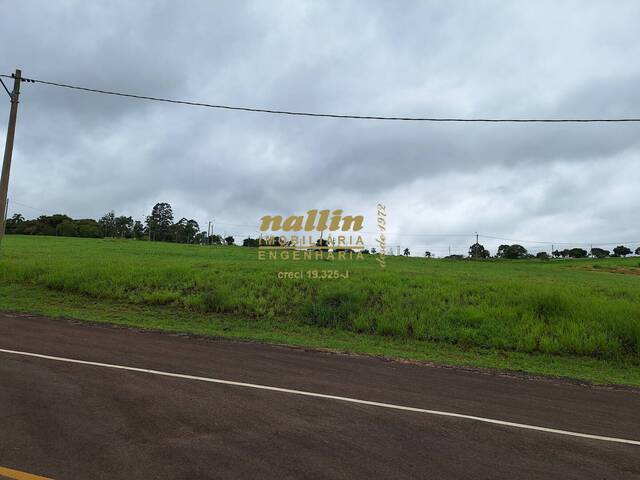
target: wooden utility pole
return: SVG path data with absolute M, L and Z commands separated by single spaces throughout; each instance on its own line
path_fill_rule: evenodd
M 479 236 L 477 232 L 475 232 L 476 240 L 474 248 L 474 257 L 477 258 L 479 251 L 478 253 L 479 247 Z
M 4 154 L 2 170 L 0 181 L 0 244 L 5 233 L 6 217 L 8 210 L 7 200 L 9 179 L 10 169 L 15 133 L 21 78 L 21 70 L 17 68 L 14 77 L 14 83 L 13 90 L 11 94 L 11 106 Z

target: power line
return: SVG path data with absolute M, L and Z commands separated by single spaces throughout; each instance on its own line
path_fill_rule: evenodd
M 93 93 L 176 104 L 238 111 L 297 116 L 368 120 L 397 121 L 446 122 L 508 123 L 587 123 L 640 122 L 640 118 L 478 118 L 428 117 L 387 116 L 320 113 L 280 110 L 262 108 L 244 107 L 170 99 L 145 95 L 132 94 L 106 90 L 85 87 L 37 79 L 23 78 L 23 81 Z M 13 75 L 6 75 L 0 74 L 0 77 L 13 78 Z
M 2 79 L 0 77 L 0 82 L 9 96 L 11 99 L 12 97 L 12 93 L 11 93 Z
M 617 245 L 627 243 L 631 244 L 640 243 L 640 240 L 609 242 L 568 242 L 550 241 L 528 240 L 516 239 L 484 235 L 481 234 L 480 237 L 490 239 L 507 241 L 523 243 L 535 243 L 543 245 L 590 245 L 590 244 L 603 246 L 610 245 Z
M 46 210 L 38 207 L 34 207 L 20 202 L 15 200 L 12 200 L 11 203 L 17 205 L 31 209 L 38 212 L 45 213 L 48 211 Z

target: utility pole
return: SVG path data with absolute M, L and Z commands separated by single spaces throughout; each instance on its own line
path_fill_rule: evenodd
M 15 131 L 21 79 L 21 70 L 17 68 L 14 77 L 14 85 L 11 94 L 11 106 L 4 154 L 1 178 L 0 179 L 0 244 L 4 235 L 5 231 L 7 209 L 8 205 L 7 201 L 9 178 L 13 147 L 15 135 Z
M 476 244 L 475 248 L 474 249 L 474 256 L 476 259 L 478 255 L 478 251 L 479 247 L 478 248 L 479 242 L 479 236 L 477 232 L 475 232 L 476 240 L 475 244 Z

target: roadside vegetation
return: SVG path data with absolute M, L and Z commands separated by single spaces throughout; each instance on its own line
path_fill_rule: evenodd
M 117 215 L 111 210 L 98 220 L 90 219 L 74 219 L 64 214 L 42 215 L 34 219 L 27 219 L 18 212 L 6 221 L 6 234 L 85 238 L 109 238 L 130 239 L 206 245 L 236 245 L 236 239 L 231 235 L 225 236 L 214 234 L 211 221 L 205 233 L 196 220 L 184 218 L 174 221 L 173 211 L 170 203 L 162 202 L 154 205 L 150 213 L 143 221 L 135 220 L 131 216 Z M 619 245 L 610 250 L 593 246 L 589 251 L 578 247 L 558 249 L 549 252 L 539 251 L 534 255 L 523 246 L 518 244 L 509 245 L 503 244 L 498 247 L 493 258 L 506 259 L 534 259 L 547 260 L 553 258 L 586 258 L 590 256 L 594 258 L 623 257 L 633 254 L 640 256 L 640 245 L 634 250 L 624 245 Z M 468 258 L 479 259 L 492 258 L 491 252 L 478 242 L 469 247 Z M 258 247 L 265 239 L 248 237 L 238 241 L 243 247 Z M 459 254 L 450 254 L 447 259 L 462 259 L 467 257 Z M 403 248 L 403 256 L 411 256 L 410 248 Z M 327 246 L 326 241 L 318 240 L 316 246 Z M 432 258 L 432 253 L 425 250 L 424 258 Z M 376 248 L 372 248 L 364 253 L 376 253 Z
M 381 269 L 372 254 L 360 261 L 292 260 L 258 261 L 257 248 L 191 245 L 125 240 L 9 235 L 3 241 L 0 263 L 0 308 L 59 315 L 195 333 L 270 340 L 449 363 L 501 367 L 592 380 L 602 383 L 625 383 L 640 386 L 640 257 L 545 261 L 538 259 L 461 261 L 442 259 L 387 257 L 387 269 Z M 283 271 L 349 270 L 349 278 L 327 279 L 279 279 L 277 273 Z M 167 326 L 167 315 L 177 319 Z

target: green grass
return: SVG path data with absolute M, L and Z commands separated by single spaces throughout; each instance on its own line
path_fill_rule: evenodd
M 640 258 L 556 261 L 455 261 L 389 257 L 384 271 L 372 256 L 362 261 L 258 261 L 256 249 L 236 247 L 206 247 L 130 241 L 10 236 L 3 241 L 0 263 L 0 308 L 168 330 L 337 349 L 411 359 L 499 368 L 570 377 L 602 383 L 640 384 Z M 277 271 L 303 271 L 311 269 L 350 270 L 349 279 L 277 279 Z

